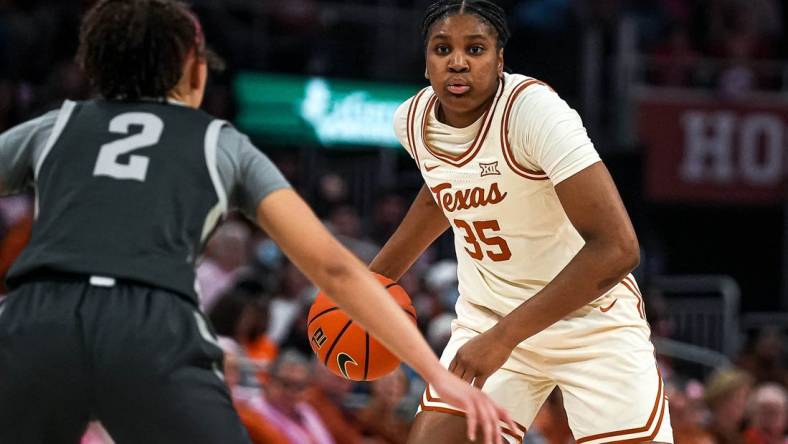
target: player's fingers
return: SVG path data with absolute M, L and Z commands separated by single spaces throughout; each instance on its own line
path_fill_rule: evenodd
M 475 374 L 474 370 L 471 368 L 463 368 L 463 372 L 461 378 L 464 381 L 470 385 L 472 382 L 474 378 Z
M 503 437 L 502 439 L 503 432 L 501 424 L 499 420 L 496 406 L 490 401 L 489 407 L 491 416 L 493 415 L 495 427 L 495 440 L 496 444 L 503 444 Z
M 467 403 L 466 412 L 467 435 L 469 440 L 473 442 L 476 438 L 477 418 L 475 402 L 472 400 Z
M 461 379 L 465 382 L 467 383 L 466 376 L 467 373 L 465 369 L 461 367 L 458 366 L 455 370 L 455 374 Z
M 485 444 L 500 444 L 495 437 L 496 429 L 498 428 L 497 419 L 493 414 L 494 413 L 490 407 L 491 406 L 486 405 L 485 399 L 480 402 L 480 409 L 483 413 L 480 414 L 480 421 L 482 426 L 484 441 Z
M 480 389 L 482 388 L 487 379 L 487 376 L 476 376 L 473 381 L 472 385 Z
M 458 376 L 461 379 L 465 380 L 466 369 L 462 362 L 458 360 L 455 357 L 455 361 L 452 362 L 452 366 L 450 366 L 449 370 L 454 374 Z
M 454 369 L 456 368 L 458 360 L 456 355 L 452 360 L 448 368 L 449 371 L 453 373 L 454 373 Z

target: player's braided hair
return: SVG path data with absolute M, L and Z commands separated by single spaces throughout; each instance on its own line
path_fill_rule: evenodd
M 485 0 L 438 0 L 428 6 L 422 22 L 422 35 L 425 46 L 429 36 L 430 30 L 434 24 L 442 19 L 452 15 L 469 14 L 474 14 L 494 29 L 497 34 L 497 45 L 499 49 L 504 48 L 510 36 L 510 33 L 506 19 L 505 11 L 499 6 L 491 1 Z
M 182 74 L 183 65 L 190 50 L 195 50 L 200 57 L 206 56 L 203 34 L 196 17 L 185 4 L 175 0 L 101 0 L 85 15 L 80 32 L 80 43 L 76 59 L 84 70 L 91 82 L 102 96 L 109 99 L 132 100 L 143 98 L 163 98 L 176 86 Z

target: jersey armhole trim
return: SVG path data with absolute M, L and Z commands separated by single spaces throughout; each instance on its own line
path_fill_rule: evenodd
M 406 121 L 407 127 L 407 139 L 409 147 L 408 147 L 414 160 L 418 167 L 419 163 L 418 149 L 415 142 L 415 131 L 414 129 L 416 112 L 420 100 L 428 88 L 423 88 L 413 99 L 409 107 Z
M 228 203 L 228 198 L 220 177 L 217 164 L 218 148 L 218 143 L 221 129 L 228 123 L 226 121 L 217 119 L 211 122 L 206 130 L 204 150 L 206 163 L 210 177 L 218 198 L 218 203 L 210 210 L 204 224 L 200 240 L 205 241 L 222 216 L 227 213 Z
M 76 105 L 75 101 L 65 100 L 58 114 L 55 124 L 43 150 L 35 165 L 34 172 L 34 180 L 37 180 L 41 169 L 46 158 L 62 133 Z
M 509 127 L 511 110 L 518 96 L 527 88 L 532 85 L 537 84 L 543 85 L 549 87 L 545 83 L 535 79 L 530 79 L 522 82 L 514 88 L 513 92 L 508 99 L 502 119 L 501 132 L 501 143 L 505 160 L 507 164 L 514 172 L 522 177 L 533 180 L 545 180 L 550 179 L 544 171 L 537 171 L 531 170 L 517 163 L 516 159 L 509 140 Z

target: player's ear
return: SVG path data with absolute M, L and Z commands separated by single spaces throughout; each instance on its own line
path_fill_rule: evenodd
M 504 49 L 500 48 L 498 52 L 497 58 L 498 60 L 497 69 L 497 73 L 499 78 L 503 78 L 504 62 Z
M 207 68 L 206 61 L 198 57 L 191 56 L 186 63 L 187 65 L 186 69 L 190 70 L 190 86 L 192 90 L 198 90 L 203 89 L 207 81 Z

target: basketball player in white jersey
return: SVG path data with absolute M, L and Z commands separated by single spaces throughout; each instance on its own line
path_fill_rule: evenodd
M 426 58 L 426 75 L 431 84 L 401 106 L 395 115 L 395 132 L 421 170 L 425 183 L 402 223 L 369 268 L 397 280 L 439 235 L 451 226 L 454 233 L 460 293 L 451 338 L 440 360 L 454 373 L 478 386 L 508 410 L 519 427 L 503 429 L 504 439 L 519 444 L 547 395 L 557 386 L 561 389 L 572 433 L 579 444 L 673 442 L 666 396 L 655 360 L 641 296 L 631 272 L 640 259 L 637 238 L 615 186 L 576 113 L 550 87 L 535 79 L 503 73 L 503 49 L 509 34 L 501 8 L 486 0 L 441 0 L 429 6 L 423 24 Z M 433 386 L 427 386 L 409 442 L 414 444 L 465 443 L 463 411 L 445 400 Z

